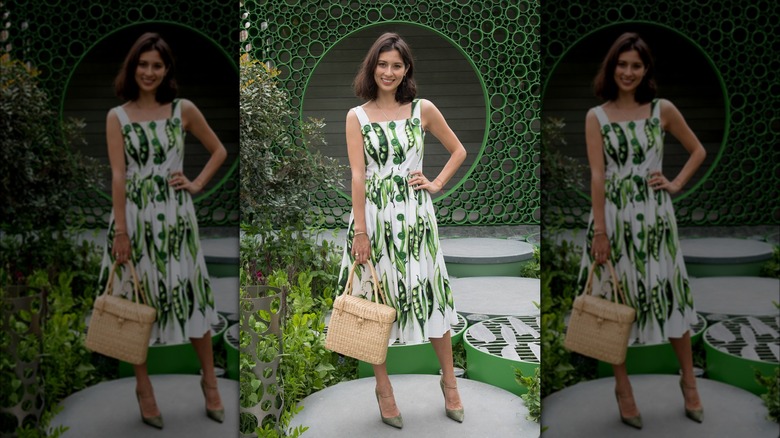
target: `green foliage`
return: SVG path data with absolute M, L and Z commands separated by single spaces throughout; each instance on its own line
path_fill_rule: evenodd
M 521 277 L 528 278 L 540 278 L 540 271 L 541 267 L 540 262 L 540 250 L 539 246 L 534 246 L 533 259 L 522 266 L 521 273 Z
M 541 129 L 541 168 L 542 204 L 546 206 L 542 220 L 544 224 L 562 225 L 565 217 L 558 213 L 557 206 L 562 205 L 565 199 L 573 195 L 572 191 L 585 189 L 581 176 L 587 171 L 587 167 L 575 159 L 560 152 L 560 147 L 566 145 L 563 130 L 566 124 L 563 119 L 548 117 L 543 121 Z
M 540 367 L 541 371 L 541 388 L 543 397 L 583 380 L 594 378 L 596 374 L 596 361 L 566 350 L 563 345 L 566 327 L 565 316 L 570 311 L 574 297 L 578 294 L 579 248 L 565 241 L 559 244 L 548 238 L 544 238 L 541 243 L 543 264 L 541 276 L 541 342 L 542 358 Z
M 772 258 L 763 264 L 761 268 L 761 276 L 764 277 L 776 278 L 780 278 L 780 246 L 776 245 L 775 244 Z
M 767 391 L 761 395 L 762 400 L 768 411 L 767 416 L 768 420 L 780 423 L 780 367 L 775 367 L 774 371 L 774 376 L 770 375 L 766 376 L 761 374 L 757 369 L 755 372 L 756 379 L 762 386 L 766 387 Z
M 72 147 L 84 143 L 80 133 L 84 125 L 83 121 L 71 119 L 62 123 L 45 90 L 39 87 L 36 78 L 38 72 L 21 61 L 11 59 L 9 54 L 0 56 L 0 229 L 10 233 L 25 236 L 37 233 L 38 239 L 46 239 L 47 235 L 43 230 L 59 230 L 77 220 L 73 208 L 77 194 L 97 187 L 97 162 L 76 152 Z
M 515 378 L 518 384 L 527 388 L 527 393 L 520 395 L 529 411 L 528 419 L 539 423 L 541 414 L 540 381 L 540 369 L 538 366 L 534 372 L 534 376 L 523 376 L 521 371 L 519 368 L 515 368 Z
M 244 56 L 240 66 L 240 190 L 242 223 L 270 223 L 273 228 L 281 228 L 287 223 L 306 219 L 312 212 L 310 198 L 317 191 L 341 185 L 341 170 L 336 161 L 319 153 L 315 148 L 325 144 L 321 132 L 324 125 L 322 121 L 311 119 L 305 122 L 299 121 L 291 109 L 290 98 L 286 90 L 276 83 L 277 71 L 269 68 L 263 63 Z

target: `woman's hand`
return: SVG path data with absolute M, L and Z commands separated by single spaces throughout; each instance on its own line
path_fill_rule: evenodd
M 597 232 L 594 236 L 592 241 L 591 248 L 591 253 L 596 263 L 601 264 L 605 263 L 608 259 L 610 254 L 610 245 L 609 240 L 604 232 Z
M 131 250 L 130 242 L 128 234 L 125 232 L 115 232 L 114 237 L 112 248 L 114 258 L 118 263 L 122 264 L 127 262 L 129 258 Z
M 408 184 L 412 186 L 415 190 L 419 190 L 426 189 L 429 193 L 434 194 L 442 190 L 442 185 L 437 178 L 433 180 L 435 181 L 430 181 L 423 175 L 421 170 L 416 170 L 409 173 L 414 176 L 408 180 Z
M 648 179 L 648 183 L 651 188 L 656 191 L 661 190 L 666 190 L 669 194 L 674 194 L 680 191 L 681 187 L 666 178 L 660 170 L 650 171 L 650 178 Z
M 352 247 L 352 253 L 354 260 L 361 264 L 365 264 L 369 261 L 371 252 L 370 241 L 367 234 L 363 233 L 357 235 L 353 238 Z
M 197 182 L 191 181 L 184 175 L 182 171 L 175 171 L 170 174 L 168 182 L 170 186 L 177 190 L 187 190 L 191 194 L 196 194 L 200 192 L 203 188 Z

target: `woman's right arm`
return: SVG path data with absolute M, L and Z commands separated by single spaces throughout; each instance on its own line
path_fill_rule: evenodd
M 370 243 L 367 233 L 365 213 L 366 199 L 365 183 L 366 177 L 366 169 L 363 148 L 363 139 L 359 121 L 354 111 L 349 111 L 346 120 L 346 137 L 351 174 L 351 185 L 353 217 L 353 225 L 354 235 L 352 245 L 352 251 L 356 261 L 360 263 L 366 263 L 370 257 Z
M 605 169 L 603 147 L 600 124 L 593 108 L 586 115 L 585 129 L 588 161 L 591 173 L 591 191 L 594 231 L 591 252 L 596 262 L 600 264 L 605 262 L 609 258 L 610 245 L 606 234 L 605 215 Z
M 114 215 L 114 229 L 113 252 L 116 261 L 123 263 L 128 260 L 130 253 L 130 243 L 128 234 L 125 208 L 126 198 L 125 186 L 126 180 L 126 168 L 123 137 L 121 131 L 121 125 L 115 111 L 111 110 L 107 115 L 106 126 L 106 134 L 108 149 L 108 156 L 110 164 L 112 178 L 111 182 L 112 200 Z

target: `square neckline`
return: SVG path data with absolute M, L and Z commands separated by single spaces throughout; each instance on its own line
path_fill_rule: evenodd
M 363 111 L 369 124 L 388 124 L 392 122 L 396 123 L 401 122 L 405 122 L 409 120 L 414 120 L 414 111 L 417 104 L 419 104 L 419 99 L 415 99 L 409 103 L 411 103 L 411 108 L 410 117 L 406 118 L 386 120 L 384 121 L 374 121 L 368 120 L 368 115 L 365 110 L 364 106 L 371 102 L 367 102 L 364 104 L 359 106 Z
M 175 116 L 176 105 L 179 101 L 179 99 L 175 99 L 170 102 L 171 108 L 169 117 L 157 119 L 153 119 L 141 121 L 135 121 L 131 120 L 124 107 L 124 105 L 120 105 L 119 107 L 124 113 L 127 120 L 128 124 L 132 125 L 135 124 L 141 125 L 142 124 L 148 124 L 152 122 L 162 122 L 170 120 L 174 118 Z
M 633 123 L 642 122 L 646 122 L 652 120 L 655 107 L 658 103 L 658 99 L 653 99 L 650 103 L 650 113 L 649 117 L 645 118 L 632 119 L 620 121 L 612 121 L 607 114 L 603 107 L 604 104 L 598 106 L 599 110 L 603 113 L 605 120 L 610 124 L 625 124 L 633 122 Z

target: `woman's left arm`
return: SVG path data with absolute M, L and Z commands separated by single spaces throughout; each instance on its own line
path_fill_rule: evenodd
M 649 180 L 651 187 L 657 190 L 664 189 L 673 194 L 679 192 L 698 169 L 706 157 L 706 151 L 696 136 L 686 122 L 683 116 L 677 108 L 669 100 L 661 99 L 659 102 L 663 129 L 669 132 L 680 142 L 690 155 L 684 166 L 676 177 L 671 182 L 662 175 L 660 170 L 656 171 L 654 177 Z
M 462 164 L 467 156 L 467 152 L 455 134 L 450 128 L 442 114 L 434 104 L 427 100 L 421 99 L 420 101 L 423 124 L 423 128 L 429 131 L 438 139 L 451 155 L 444 167 L 439 174 L 433 181 L 429 181 L 423 176 L 421 171 L 415 171 L 411 173 L 417 175 L 409 180 L 409 184 L 416 186 L 416 190 L 426 189 L 430 193 L 438 193 L 443 187 L 454 175 L 457 170 Z
M 182 106 L 182 117 L 183 129 L 192 133 L 203 145 L 207 149 L 211 156 L 198 176 L 190 182 L 185 175 L 180 171 L 172 173 L 172 177 L 170 183 L 175 189 L 179 190 L 183 189 L 193 194 L 200 192 L 206 184 L 210 181 L 227 157 L 226 149 L 211 128 L 203 115 L 197 107 L 190 100 L 182 99 L 180 103 Z

